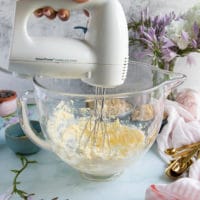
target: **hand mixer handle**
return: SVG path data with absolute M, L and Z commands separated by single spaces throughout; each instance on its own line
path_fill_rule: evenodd
M 50 6 L 54 8 L 54 9 L 58 9 L 65 8 L 74 10 L 85 9 L 92 7 L 98 6 L 98 5 L 103 3 L 107 0 L 91 0 L 87 2 L 83 3 L 76 3 L 75 1 L 71 0 L 18 0 L 16 6 L 16 13 L 17 15 L 15 17 L 15 31 L 14 36 L 16 35 L 17 38 L 19 38 L 25 42 L 28 39 L 30 39 L 27 30 L 27 26 L 28 20 L 31 14 L 37 9 L 41 7 Z
M 94 50 L 87 41 L 64 37 L 33 37 L 29 35 L 27 28 L 28 20 L 31 14 L 36 10 L 40 8 L 48 6 L 52 7 L 57 10 L 62 8 L 73 9 L 86 9 L 97 6 L 101 3 L 102 5 L 105 0 L 91 0 L 85 3 L 77 3 L 72 0 L 18 0 L 16 6 L 15 26 L 14 27 L 12 46 L 10 54 L 10 59 L 9 70 L 21 75 L 47 75 L 55 77 L 72 78 L 80 78 L 84 76 L 94 68 L 94 64 L 96 61 L 96 56 Z
M 114 87 L 123 84 L 126 77 L 128 65 L 128 31 L 126 19 L 124 12 L 119 0 L 90 0 L 84 3 L 77 3 L 72 0 L 17 0 L 16 10 L 15 25 L 13 40 L 13 45 L 10 56 L 10 70 L 22 73 L 35 75 L 42 74 L 58 77 L 71 78 L 79 78 L 91 85 L 103 87 Z M 37 9 L 48 6 L 58 9 L 64 8 L 77 10 L 78 9 L 86 9 L 91 11 L 91 18 L 85 40 L 81 40 L 63 37 L 52 38 L 48 37 L 32 37 L 28 35 L 27 26 L 28 20 L 31 14 Z

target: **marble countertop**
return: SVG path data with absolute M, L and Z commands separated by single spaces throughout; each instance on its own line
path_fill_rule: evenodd
M 34 200 L 50 200 L 56 197 L 60 200 L 111 200 L 144 200 L 146 189 L 152 184 L 169 182 L 169 181 L 164 174 L 165 164 L 159 157 L 156 151 L 156 144 L 154 144 L 150 151 L 138 162 L 126 169 L 122 175 L 111 181 L 103 182 L 94 182 L 83 179 L 78 172 L 59 159 L 57 156 L 50 152 L 43 150 L 39 151 L 38 153 L 27 157 L 30 160 L 36 160 L 37 164 L 31 164 L 23 173 L 19 178 L 21 183 L 20 186 L 25 191 L 29 193 L 35 193 Z M 9 170 L 15 169 L 19 169 L 21 165 L 19 158 L 9 149 L 5 143 L 4 134 L 4 128 L 1 128 L 0 133 L 0 195 L 11 187 L 14 174 Z M 20 198 L 14 197 L 13 200 L 17 200 Z

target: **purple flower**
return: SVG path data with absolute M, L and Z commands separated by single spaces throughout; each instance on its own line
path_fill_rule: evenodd
M 181 35 L 182 39 L 186 42 L 190 41 L 189 40 L 189 36 L 187 32 L 183 31 L 182 30 Z
M 193 39 L 191 43 L 193 48 L 197 48 L 197 41 Z
M 145 55 L 144 50 L 148 50 L 148 55 L 152 57 L 152 63 L 153 63 L 163 69 L 173 70 L 173 65 L 176 57 L 185 56 L 192 52 L 196 52 L 200 46 L 200 29 L 199 25 L 195 21 L 191 29 L 187 32 L 183 30 L 176 35 L 176 29 L 173 33 L 173 21 L 176 25 L 179 20 L 185 20 L 184 15 L 176 16 L 174 12 L 172 12 L 163 16 L 159 15 L 152 18 L 149 17 L 148 9 L 141 12 L 141 19 L 138 21 L 133 20 L 130 24 L 129 28 L 132 32 L 130 34 L 130 45 L 141 44 L 143 48 L 141 54 L 138 53 L 137 58 L 141 58 Z M 187 58 L 189 64 L 194 63 L 193 57 L 189 56 Z M 170 32 L 174 39 L 170 39 L 168 35 Z M 193 32 L 193 37 L 188 33 Z M 168 25 L 172 25 L 172 27 L 170 26 L 168 30 Z
M 155 29 L 154 29 L 151 27 L 148 32 L 149 35 L 152 39 L 152 41 L 157 41 L 157 38 L 155 33 Z
M 155 41 L 154 40 L 154 38 L 152 37 L 153 36 L 148 33 L 144 31 L 141 33 L 143 34 L 145 38 L 143 39 L 146 39 L 151 42 Z
M 139 32 L 142 33 L 146 30 L 145 29 L 144 25 L 141 25 L 139 28 Z
M 173 12 L 168 15 L 163 16 L 165 17 L 157 16 L 152 20 L 152 26 L 155 30 L 156 35 L 157 37 L 161 37 L 164 36 L 166 27 L 167 26 L 176 18 L 174 13 Z
M 165 49 L 163 48 L 168 48 L 176 46 L 173 41 L 168 38 L 164 36 L 163 39 L 163 44 L 164 44 L 162 48 Z
M 157 26 L 158 23 L 159 25 L 160 20 L 160 16 L 156 16 L 153 20 L 153 24 L 152 22 L 153 26 L 153 27 Z
M 153 49 L 153 43 L 150 41 L 144 38 L 139 39 L 149 47 L 147 48 Z
M 163 49 L 162 52 L 163 55 L 162 58 L 165 62 L 169 62 L 173 60 L 173 59 L 177 57 L 177 54 L 173 51 L 169 49 Z

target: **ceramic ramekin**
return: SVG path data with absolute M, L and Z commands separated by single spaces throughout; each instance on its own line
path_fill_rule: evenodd
M 0 116 L 4 117 L 9 115 L 15 112 L 17 108 L 17 95 L 15 91 L 7 90 L 0 90 Z
M 20 125 L 20 123 L 16 123 L 9 126 L 5 129 L 5 133 L 6 143 L 10 149 L 14 152 L 19 154 L 26 155 L 37 153 L 40 149 L 38 146 L 33 143 L 32 142 L 25 134 Z M 37 132 L 40 137 L 41 134 L 41 129 L 40 125 L 38 121 L 31 120 L 30 122 L 33 129 Z

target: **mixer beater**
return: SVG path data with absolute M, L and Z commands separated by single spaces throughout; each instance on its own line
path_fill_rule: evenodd
M 78 141 L 78 151 L 84 154 L 90 155 L 92 157 L 98 156 L 102 157 L 106 157 L 111 158 L 111 156 L 127 156 L 130 151 L 139 151 L 144 144 L 144 135 L 141 130 L 137 129 L 133 121 L 129 120 L 136 106 L 134 106 L 123 99 L 118 98 L 110 99 L 106 94 L 107 89 L 98 87 L 96 87 L 95 98 L 89 101 L 87 105 L 87 114 L 89 111 L 89 117 L 80 119 L 80 123 L 78 123 L 78 128 L 76 128 L 75 135 L 77 135 Z M 135 142 L 138 141 L 138 144 Z
M 82 131 L 80 137 L 79 143 L 80 147 L 83 143 L 84 147 L 86 147 L 88 145 L 100 147 L 103 149 L 106 143 L 109 147 L 110 145 L 109 141 L 110 141 L 109 135 L 107 129 L 106 118 L 105 114 L 106 114 L 104 103 L 105 105 L 105 100 L 106 88 L 96 87 L 96 89 L 95 94 L 96 98 L 94 101 L 94 105 L 93 114 L 91 114 Z

